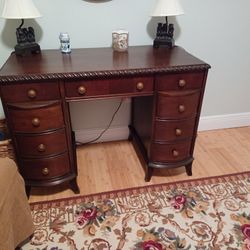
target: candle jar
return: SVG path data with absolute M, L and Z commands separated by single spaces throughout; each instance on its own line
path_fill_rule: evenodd
M 117 30 L 112 32 L 112 46 L 115 51 L 119 51 L 122 52 L 127 51 L 128 47 L 128 38 L 129 34 L 128 31 L 124 30 Z

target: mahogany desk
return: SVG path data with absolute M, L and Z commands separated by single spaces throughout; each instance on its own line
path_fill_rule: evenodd
M 68 180 L 74 192 L 80 192 L 76 181 L 77 175 L 77 165 L 75 141 L 71 126 L 69 103 L 74 101 L 105 98 L 132 97 L 132 112 L 129 137 L 145 160 L 146 170 L 145 180 L 149 181 L 151 177 L 153 168 L 168 168 L 185 166 L 188 175 L 192 175 L 193 152 L 208 69 L 209 65 L 191 55 L 181 48 L 176 46 L 172 49 L 162 48 L 155 49 L 151 46 L 135 46 L 129 48 L 128 52 L 115 52 L 110 48 L 73 49 L 71 54 L 61 54 L 60 50 L 43 50 L 40 54 L 21 57 L 12 53 L 0 71 L 0 88 L 2 103 L 13 143 L 19 170 L 25 181 L 28 193 L 31 186 L 53 186 Z

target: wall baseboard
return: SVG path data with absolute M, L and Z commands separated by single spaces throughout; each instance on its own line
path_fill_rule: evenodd
M 124 126 L 120 127 L 112 127 L 107 130 L 101 137 L 101 138 L 94 142 L 100 142 L 113 141 L 124 140 L 128 139 L 129 134 L 129 130 L 128 126 Z M 85 130 L 76 130 L 75 133 L 76 140 L 77 142 L 86 143 L 93 140 L 99 136 L 103 131 L 105 129 L 89 129 Z
M 200 117 L 200 120 L 198 130 L 199 131 L 213 130 L 237 127 L 250 126 L 250 113 L 240 113 L 236 114 L 233 114 L 213 116 L 204 116 Z M 129 135 L 129 129 L 127 125 L 119 127 L 111 127 L 103 134 L 101 138 L 96 141 L 97 142 L 115 141 L 120 140 L 126 140 Z M 102 133 L 103 129 L 89 129 L 85 130 L 76 130 L 75 133 L 76 137 L 76 141 L 84 143 L 91 141 L 96 138 Z
M 200 117 L 199 128 L 198 126 L 198 131 L 212 130 L 219 129 L 231 128 L 235 127 L 239 127 L 250 126 L 250 112 L 245 112 L 247 113 L 240 113 L 223 115 L 211 116 L 204 116 Z

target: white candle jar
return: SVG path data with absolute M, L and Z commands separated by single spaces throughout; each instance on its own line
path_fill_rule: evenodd
M 124 30 L 117 30 L 112 32 L 112 46 L 115 51 L 119 51 L 122 52 L 127 51 L 128 47 L 128 39 L 129 35 L 128 31 Z

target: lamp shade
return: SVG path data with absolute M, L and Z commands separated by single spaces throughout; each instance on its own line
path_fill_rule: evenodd
M 151 13 L 151 16 L 174 16 L 184 14 L 184 12 L 178 0 L 156 0 L 156 4 L 155 4 L 154 8 Z
M 3 8 L 2 17 L 8 19 L 30 19 L 40 17 L 41 15 L 40 13 L 32 1 L 33 0 L 5 0 L 4 6 Z

